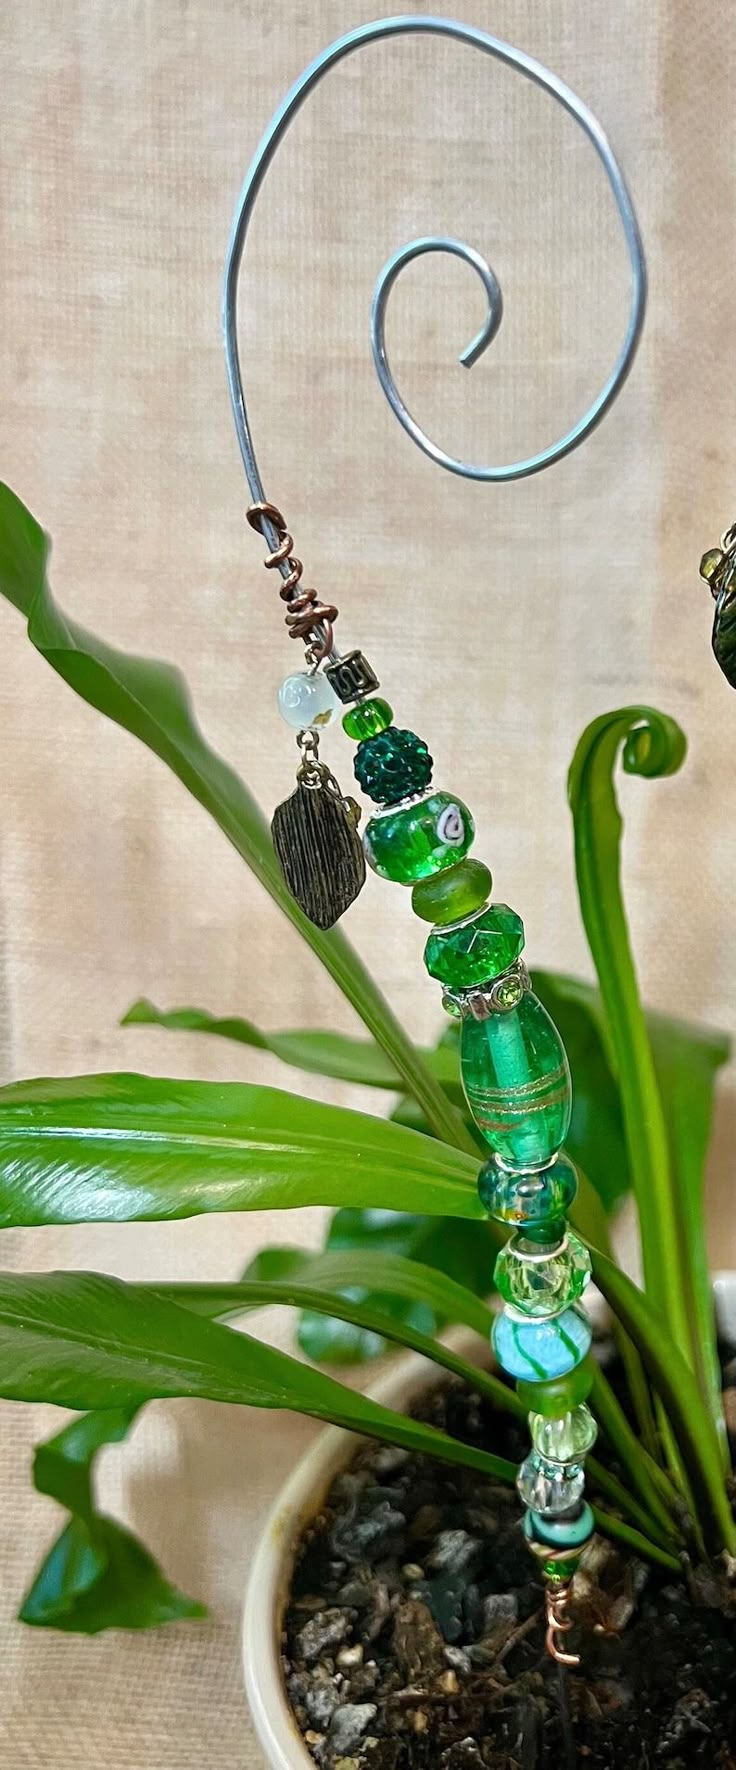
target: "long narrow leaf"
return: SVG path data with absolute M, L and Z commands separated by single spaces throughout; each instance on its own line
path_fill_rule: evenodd
M 40 1275 L 0 1275 L 0 1396 L 16 1400 L 53 1402 L 76 1409 L 134 1407 L 157 1397 L 195 1397 L 272 1409 L 290 1409 L 454 1463 L 474 1468 L 491 1478 L 509 1482 L 515 1478 L 515 1465 L 383 1406 L 342 1385 L 324 1373 L 242 1333 L 214 1323 L 153 1293 L 109 1277 L 88 1273 L 53 1273 Z
M 476 1163 L 456 1149 L 372 1116 L 326 1105 L 272 1089 L 237 1083 L 202 1083 L 127 1075 L 20 1082 L 0 1090 L 0 1227 L 88 1221 L 128 1221 L 186 1217 L 204 1212 L 350 1203 L 483 1219 L 475 1188 Z
M 183 677 L 168 664 L 124 654 L 98 639 L 68 618 L 53 600 L 46 577 L 49 540 L 28 510 L 8 487 L 0 483 L 0 592 L 26 616 L 30 642 L 83 699 L 141 740 L 162 759 L 211 815 L 335 980 L 401 1076 L 438 1135 L 462 1147 L 473 1147 L 461 1120 L 407 1036 L 367 970 L 340 932 L 321 933 L 303 915 L 285 885 L 262 813 L 238 776 L 207 744 L 196 723 Z
M 685 753 L 685 736 L 672 718 L 640 705 L 620 710 L 593 721 L 581 737 L 570 769 L 569 796 L 574 821 L 577 880 L 583 920 L 599 980 L 613 1056 L 621 1094 L 630 1164 L 637 1196 L 646 1289 L 657 1312 L 693 1367 L 698 1370 L 698 1347 L 691 1307 L 692 1285 L 683 1225 L 678 1220 L 671 1170 L 667 1132 L 650 1042 L 640 1002 L 621 889 L 620 868 L 621 819 L 614 787 L 614 770 L 621 750 L 625 771 L 652 778 L 672 773 L 680 767 Z
M 435 1267 L 398 1255 L 371 1250 L 311 1252 L 293 1247 L 278 1247 L 265 1250 L 256 1256 L 243 1274 L 242 1282 L 279 1282 L 292 1279 L 311 1288 L 349 1292 L 359 1301 L 372 1301 L 368 1293 L 381 1293 L 423 1304 L 446 1322 L 466 1325 L 487 1341 L 493 1325 L 493 1315 L 487 1305 L 469 1289 Z M 198 1285 L 195 1294 L 204 1288 Z
M 176 1031 L 189 1031 L 222 1038 L 250 1047 L 270 1052 L 283 1062 L 306 1072 L 380 1089 L 398 1091 L 402 1085 L 402 1075 L 376 1042 L 322 1030 L 299 1029 L 294 1031 L 267 1032 L 240 1016 L 217 1017 L 197 1007 L 161 1011 L 145 997 L 133 1003 L 121 1020 L 122 1026 L 145 1025 Z M 459 1061 L 454 1051 L 441 1047 L 424 1049 L 421 1054 L 428 1068 L 443 1087 L 453 1087 L 460 1093 Z
M 664 1337 L 660 1319 L 647 1298 L 620 1269 L 593 1248 L 593 1278 L 637 1346 L 654 1385 L 660 1395 L 677 1434 L 678 1445 L 711 1543 L 716 1548 L 726 1548 L 731 1555 L 736 1554 L 736 1530 L 724 1482 L 720 1447 L 715 1424 L 689 1365 L 674 1343 Z

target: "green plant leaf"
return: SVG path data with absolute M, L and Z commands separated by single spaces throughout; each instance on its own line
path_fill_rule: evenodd
M 610 1067 L 598 1019 L 582 997 L 576 995 L 568 977 L 534 968 L 533 986 L 558 1028 L 567 1052 L 573 1081 L 573 1110 L 566 1148 L 572 1160 L 583 1169 L 607 1211 L 612 1212 L 631 1187 L 631 1182 L 619 1091 Z
M 248 1084 L 195 1082 L 129 1075 L 103 1076 L 21 1082 L 0 1090 L 0 1227 L 91 1221 L 129 1221 L 187 1217 L 204 1212 L 344 1203 L 346 1199 L 375 1208 L 396 1208 L 484 1220 L 475 1188 L 476 1162 L 456 1149 L 372 1116 Z
M 133 1408 L 114 1408 L 83 1415 L 36 1449 L 34 1460 L 34 1480 L 37 1490 L 55 1499 L 71 1513 L 70 1519 L 42 1563 L 23 1602 L 18 1618 L 28 1624 L 93 1634 L 110 1627 L 151 1628 L 173 1620 L 200 1618 L 207 1614 L 205 1607 L 176 1590 L 135 1535 L 96 1509 L 93 1487 L 94 1462 L 102 1447 L 123 1440 L 137 1411 Z
M 263 1031 L 242 1017 L 217 1018 L 201 1008 L 184 1008 L 162 1011 L 144 997 L 134 1003 L 122 1018 L 121 1025 L 147 1025 L 175 1031 L 192 1031 L 220 1037 L 251 1047 L 268 1051 L 285 1063 L 306 1072 L 381 1089 L 400 1091 L 403 1078 L 377 1043 L 327 1031 L 309 1029 L 271 1033 Z M 430 1049 L 420 1054 L 442 1086 L 460 1085 L 458 1060 L 451 1051 Z
M 476 1222 L 371 1209 L 361 1210 L 348 1207 L 335 1213 L 325 1242 L 325 1256 L 309 1256 L 313 1260 L 346 1257 L 353 1277 L 346 1281 L 357 1287 L 362 1299 L 432 1335 L 448 1323 L 468 1320 L 456 1310 L 471 1293 L 478 1298 L 491 1292 L 497 1241 Z M 335 1318 L 307 1313 L 300 1320 L 298 1339 L 301 1349 L 316 1362 L 353 1363 L 378 1356 L 385 1350 L 383 1341 Z M 437 1274 L 434 1285 L 426 1284 L 412 1293 L 393 1291 L 388 1276 L 420 1261 L 428 1279 L 431 1269 Z M 475 1320 L 486 1319 L 485 1334 L 490 1332 L 491 1316 L 482 1304 Z
M 445 1434 L 364 1397 L 328 1375 L 246 1335 L 213 1322 L 151 1290 L 94 1273 L 63 1273 L 35 1275 L 0 1274 L 0 1395 L 19 1401 L 45 1400 L 76 1409 L 134 1408 L 156 1397 L 195 1397 L 272 1409 L 287 1408 L 454 1463 L 462 1464 L 495 1479 L 513 1481 L 515 1465 L 484 1450 L 457 1442 Z
M 625 771 L 651 779 L 677 771 L 685 755 L 685 737 L 676 722 L 653 709 L 637 705 L 600 717 L 587 726 L 577 747 L 569 775 L 569 798 L 574 820 L 576 869 L 582 916 L 600 984 L 609 1043 L 620 1088 L 629 1159 L 637 1198 L 646 1291 L 667 1330 L 703 1380 L 703 1358 L 692 1307 L 692 1274 L 673 1184 L 666 1124 L 647 1027 L 640 1001 L 621 889 L 620 854 L 622 823 L 614 786 L 614 770 L 621 751 Z
M 340 932 L 321 933 L 303 915 L 286 887 L 262 813 L 238 776 L 207 744 L 196 723 L 183 677 L 168 664 L 125 654 L 99 640 L 67 617 L 53 600 L 46 578 L 49 541 L 26 507 L 8 487 L 0 483 L 0 592 L 26 616 L 30 642 L 83 699 L 141 740 L 162 759 L 206 809 L 324 965 L 371 1032 L 440 1136 L 463 1147 L 471 1147 L 461 1120 L 400 1025 L 370 975 Z
M 676 1190 L 678 1211 L 686 1228 L 694 1280 L 693 1301 L 697 1316 L 697 1332 L 703 1351 L 703 1367 L 708 1376 L 712 1409 L 726 1453 L 728 1447 L 722 1419 L 720 1371 L 715 1349 L 712 1296 L 706 1245 L 703 1190 L 706 1156 L 711 1133 L 717 1072 L 730 1056 L 731 1040 L 722 1032 L 652 1012 L 644 1012 L 665 1117 L 673 1183 Z M 583 981 L 550 973 L 535 973 L 535 984 L 568 1043 L 567 1009 L 574 1006 L 597 1029 L 602 1049 L 607 1036 L 604 1009 L 599 989 Z M 621 1151 L 611 1141 L 612 1160 L 622 1161 Z M 596 1245 L 603 1246 L 593 1229 L 584 1231 Z M 623 1171 L 629 1186 L 628 1159 L 623 1151 Z M 593 1184 L 601 1191 L 597 1176 Z
M 736 1529 L 724 1481 L 720 1443 L 715 1423 L 690 1366 L 674 1342 L 663 1333 L 661 1319 L 645 1294 L 617 1267 L 597 1250 L 591 1249 L 594 1280 L 637 1347 L 675 1431 L 678 1449 L 683 1459 L 708 1542 L 716 1551 L 725 1548 L 731 1556 L 736 1555 Z

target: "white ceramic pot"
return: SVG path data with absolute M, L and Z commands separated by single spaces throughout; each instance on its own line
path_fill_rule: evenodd
M 357 1439 L 353 1433 L 332 1427 L 321 1434 L 285 1484 L 263 1530 L 251 1568 L 244 1609 L 243 1648 L 246 1691 L 252 1718 L 269 1770 L 314 1770 L 314 1763 L 301 1738 L 286 1696 L 280 1658 L 281 1625 L 296 1549 L 304 1527 L 319 1509 L 336 1474 L 354 1457 Z M 425 1390 L 434 1387 L 444 1374 L 420 1356 L 406 1355 L 368 1390 L 375 1400 L 404 1411 Z M 714 1274 L 714 1290 L 719 1331 L 727 1341 L 736 1344 L 736 1273 Z

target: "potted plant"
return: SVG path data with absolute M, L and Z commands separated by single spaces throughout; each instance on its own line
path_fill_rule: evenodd
M 599 1546 L 579 1588 L 584 1662 L 563 1700 L 542 1654 L 544 1630 L 531 1561 L 512 1606 L 494 1573 L 521 1538 L 512 1518 L 489 1552 L 467 1519 L 497 1516 L 516 1473 L 509 1451 L 519 1433 L 519 1401 L 484 1359 L 491 1272 L 504 1233 L 487 1217 L 475 1186 L 481 1150 L 463 1102 L 454 1025 L 431 1051 L 415 1049 L 344 936 L 312 927 L 286 891 L 264 822 L 244 785 L 198 731 L 181 677 L 169 667 L 119 653 L 76 626 L 51 599 L 44 532 L 6 486 L 0 490 L 0 590 L 26 616 L 30 641 L 82 697 L 155 750 L 219 824 L 354 1006 L 369 1035 L 361 1039 L 297 1031 L 267 1035 L 241 1018 L 218 1023 L 202 1010 L 165 1012 L 139 1001 L 127 1019 L 182 1027 L 272 1049 L 289 1065 L 382 1088 L 400 1100 L 389 1118 L 347 1111 L 269 1088 L 117 1075 L 20 1082 L 0 1090 L 0 1199 L 3 1225 L 168 1219 L 202 1212 L 328 1204 L 338 1208 L 323 1254 L 274 1248 L 231 1284 L 128 1284 L 96 1274 L 13 1274 L 0 1277 L 0 1394 L 15 1399 L 52 1401 L 83 1413 L 37 1453 L 36 1484 L 66 1505 L 70 1519 L 22 1604 L 26 1622 L 86 1631 L 202 1615 L 201 1605 L 175 1590 L 141 1545 L 94 1507 L 93 1463 L 100 1446 L 122 1439 L 137 1409 L 158 1396 L 200 1396 L 253 1406 L 294 1408 L 393 1448 L 349 1478 L 347 1523 L 331 1502 L 310 1538 L 314 1562 L 323 1530 L 352 1531 L 367 1490 L 395 1517 L 378 1558 L 388 1605 L 363 1643 L 359 1606 L 311 1593 L 305 1616 L 350 1611 L 314 1655 L 326 1724 L 311 1727 L 305 1684 L 295 1698 L 307 1746 L 274 1718 L 283 1700 L 258 1679 L 271 1718 L 261 1723 L 274 1763 L 347 1760 L 379 1766 L 427 1762 L 426 1726 L 443 1729 L 485 1678 L 488 1744 L 449 1739 L 442 1765 L 508 1762 L 510 1732 L 532 1703 L 538 1738 L 576 1739 L 609 1764 L 630 1756 L 633 1727 L 670 1762 L 728 1761 L 732 1586 L 736 1541 L 711 1289 L 705 1253 L 702 1182 L 716 1072 L 729 1051 L 726 1038 L 642 1011 L 621 893 L 615 765 L 650 781 L 675 772 L 684 758 L 684 735 L 669 717 L 641 705 L 601 716 L 584 731 L 573 760 L 569 786 L 581 911 L 600 987 L 535 970 L 535 988 L 554 1013 L 571 1055 L 576 1105 L 567 1146 L 582 1175 L 572 1220 L 590 1249 L 595 1282 L 610 1311 L 617 1363 L 591 1373 L 600 1444 L 589 1471 Z M 376 1399 L 227 1325 L 267 1301 L 300 1309 L 302 1346 L 317 1360 L 353 1359 L 386 1344 L 419 1353 L 431 1372 L 466 1385 L 410 1411 L 417 1375 Z M 636 1202 L 645 1266 L 641 1288 L 620 1269 L 610 1245 L 609 1216 L 629 1189 Z M 277 1606 L 285 1559 L 263 1553 L 255 1599 L 275 1668 Z M 370 1695 L 366 1666 L 391 1659 L 400 1614 L 404 1631 L 390 1723 Z M 308 1474 L 317 1511 L 346 1444 L 332 1440 Z M 439 1592 L 457 1605 L 472 1586 L 475 1618 L 441 1629 Z M 457 1535 L 475 1543 L 468 1565 L 448 1569 L 454 1511 Z M 435 1519 L 416 1524 L 418 1483 L 436 1488 Z M 425 1645 L 413 1663 L 400 1582 Z M 501 1631 L 490 1667 L 470 1650 L 489 1642 L 491 1614 Z M 473 1351 L 439 1335 L 451 1323 L 472 1332 Z M 287 1503 L 289 1549 L 304 1485 Z M 668 1667 L 665 1692 L 653 1690 L 651 1670 Z M 410 1556 L 396 1514 L 413 1534 Z M 641 1646 L 661 1631 L 651 1657 Z

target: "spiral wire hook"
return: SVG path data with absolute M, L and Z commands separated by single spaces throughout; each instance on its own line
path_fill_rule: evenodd
M 550 94 L 583 129 L 603 165 L 622 225 L 631 270 L 631 302 L 624 340 L 604 385 L 578 422 L 555 442 L 524 459 L 502 465 L 475 465 L 452 457 L 431 440 L 410 413 L 398 389 L 390 367 L 385 339 L 385 320 L 390 293 L 401 271 L 414 259 L 429 252 L 447 252 L 465 261 L 481 279 L 488 305 L 484 326 L 459 359 L 470 368 L 495 338 L 503 312 L 502 292 L 492 269 L 476 249 L 446 235 L 413 240 L 393 255 L 379 274 L 371 311 L 371 341 L 375 365 L 382 390 L 402 427 L 423 452 L 448 471 L 472 480 L 502 482 L 534 475 L 574 450 L 597 426 L 621 390 L 632 365 L 643 327 L 647 286 L 645 261 L 637 218 L 624 176 L 600 123 L 574 92 L 540 62 L 480 29 L 453 20 L 421 15 L 379 19 L 342 35 L 315 58 L 295 82 L 276 111 L 253 157 L 237 204 L 227 252 L 223 292 L 223 327 L 228 381 L 239 446 L 254 505 L 267 504 L 255 452 L 244 391 L 237 332 L 237 295 L 239 274 L 250 220 L 263 180 L 280 143 L 305 99 L 332 67 L 367 44 L 405 35 L 443 36 L 484 51 Z M 273 555 L 283 539 L 264 511 L 258 525 Z M 286 558 L 277 566 L 285 580 L 291 569 Z

